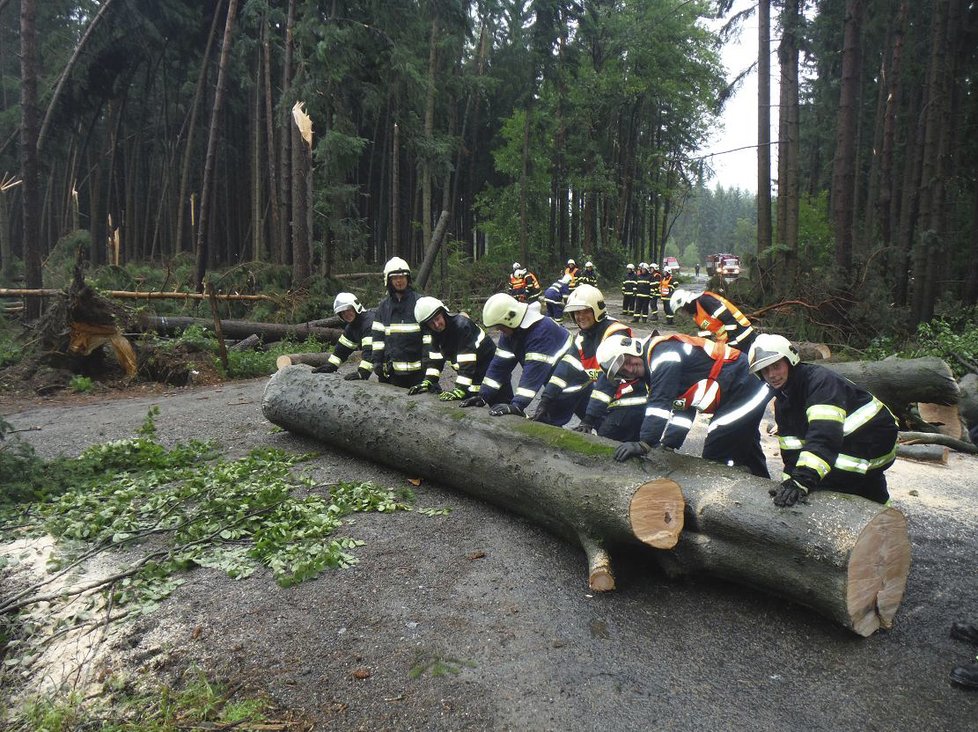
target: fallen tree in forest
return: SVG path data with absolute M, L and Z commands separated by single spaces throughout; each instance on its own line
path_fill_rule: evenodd
M 521 419 L 490 417 L 485 409 L 463 410 L 456 405 L 425 397 L 409 397 L 404 390 L 372 382 L 345 382 L 339 374 L 312 374 L 308 366 L 290 366 L 274 374 L 266 387 L 262 405 L 266 418 L 285 429 L 319 439 L 335 447 L 453 487 L 523 515 L 570 542 L 582 546 L 588 557 L 590 586 L 601 591 L 615 587 L 609 552 L 622 545 L 650 545 L 660 567 L 671 576 L 702 572 L 769 592 L 808 606 L 864 637 L 891 625 L 903 596 L 910 563 L 910 545 L 904 516 L 899 511 L 847 495 L 819 491 L 807 503 L 788 510 L 774 508 L 767 491 L 774 483 L 688 455 L 654 450 L 649 458 L 617 465 L 612 459 L 615 442 Z
M 313 337 L 324 343 L 336 343 L 342 333 L 342 329 L 318 327 L 307 324 L 286 324 L 253 322 L 234 320 L 220 320 L 221 326 L 224 336 L 234 339 L 244 339 L 254 334 L 259 336 L 265 344 L 289 338 L 302 339 Z M 147 331 L 153 331 L 162 335 L 175 335 L 194 325 L 209 329 L 214 329 L 214 320 L 186 317 L 158 316 L 143 314 L 139 320 L 140 327 Z
M 959 387 L 949 366 L 940 358 L 926 357 L 911 359 L 890 358 L 880 361 L 862 361 L 831 363 L 827 362 L 821 364 L 871 392 L 891 409 L 898 418 L 904 415 L 908 405 L 920 402 L 946 405 L 957 404 L 960 394 Z

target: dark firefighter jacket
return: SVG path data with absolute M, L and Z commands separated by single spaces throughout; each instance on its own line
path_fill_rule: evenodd
M 635 278 L 635 289 L 634 293 L 636 298 L 650 298 L 652 290 L 652 276 L 650 273 L 642 271 L 637 274 Z
M 847 474 L 865 475 L 868 471 L 884 469 L 894 462 L 898 427 L 894 415 L 872 394 L 824 367 L 800 362 L 792 368 L 784 389 L 775 394 L 775 414 L 784 469 L 784 478 L 792 478 L 811 490 L 818 487 L 831 488 L 833 484 L 844 484 Z
M 338 368 L 355 350 L 361 350 L 361 360 L 357 367 L 367 377 L 372 370 L 372 353 L 374 310 L 367 310 L 357 314 L 353 321 L 345 325 L 344 329 L 332 353 L 327 361 Z
M 625 273 L 622 280 L 621 289 L 623 296 L 633 295 L 635 293 L 636 283 L 636 272 L 626 269 Z
M 504 333 L 500 337 L 495 355 L 482 382 L 479 396 L 491 403 L 491 396 L 510 380 L 517 363 L 523 366 L 522 373 L 511 404 L 525 410 L 536 394 L 547 382 L 558 363 L 569 353 L 573 359 L 573 338 L 567 330 L 549 318 L 544 317 L 525 329 L 517 329 L 511 336 Z
M 750 322 L 735 305 L 725 298 L 713 292 L 705 291 L 695 301 L 696 312 L 694 316 L 702 337 L 713 336 L 718 343 L 725 343 L 746 352 L 756 336 L 756 332 Z
M 596 357 L 597 347 L 605 337 L 614 333 L 631 336 L 631 329 L 616 319 L 605 317 L 588 330 L 579 332 L 574 338 L 574 349 L 557 364 L 540 398 L 545 401 L 555 401 L 564 398 L 576 397 L 590 385 L 603 380 L 612 386 L 601 370 Z
M 425 328 L 431 339 L 424 360 L 426 378 L 437 382 L 447 360 L 458 374 L 454 385 L 474 395 L 478 393 L 484 375 L 496 351 L 495 343 L 489 338 L 481 327 L 463 313 L 445 316 L 446 327 L 441 333 Z
M 415 303 L 420 296 L 413 288 L 408 288 L 400 301 L 392 294 L 382 300 L 375 311 L 373 326 L 372 360 L 374 369 L 380 377 L 386 366 L 390 374 L 409 375 L 422 373 L 422 359 L 423 349 L 430 341 L 430 335 L 422 335 L 421 327 L 414 318 Z

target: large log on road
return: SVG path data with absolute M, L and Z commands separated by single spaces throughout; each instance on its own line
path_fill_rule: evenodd
M 934 357 L 911 359 L 890 358 L 880 361 L 862 361 L 833 363 L 819 362 L 824 366 L 832 370 L 872 393 L 884 403 L 898 416 L 906 413 L 907 405 L 922 402 L 947 405 L 956 404 L 959 398 L 959 387 L 950 368 L 942 359 Z
M 903 514 L 850 495 L 816 492 L 808 503 L 784 511 L 773 506 L 767 491 L 774 483 L 695 457 L 655 450 L 647 459 L 618 464 L 611 460 L 615 442 L 512 417 L 490 417 L 485 409 L 463 409 L 427 396 L 409 397 L 404 390 L 372 382 L 344 382 L 338 374 L 312 374 L 308 366 L 288 366 L 271 377 L 263 396 L 263 412 L 270 421 L 290 431 L 314 437 L 346 451 L 451 486 L 525 516 L 571 542 L 582 545 L 588 556 L 593 589 L 613 589 L 609 550 L 621 545 L 648 545 L 657 550 L 651 554 L 668 574 L 709 573 L 805 604 L 864 637 L 891 625 L 902 598 L 910 563 L 910 546 Z

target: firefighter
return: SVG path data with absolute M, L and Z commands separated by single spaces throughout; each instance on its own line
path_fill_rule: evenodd
M 509 285 L 508 294 L 521 301 L 526 301 L 526 271 L 519 262 L 514 262 L 512 274 L 509 279 Z
M 624 275 L 622 280 L 621 289 L 623 301 L 622 312 L 622 317 L 627 317 L 633 315 L 634 307 L 636 280 L 635 265 L 629 262 L 626 266 Z
M 393 257 L 384 266 L 384 278 L 388 293 L 375 310 L 373 329 L 372 355 L 373 369 L 380 381 L 408 389 L 423 381 L 422 358 L 423 349 L 430 341 L 430 335 L 423 335 L 414 315 L 415 304 L 420 296 L 411 286 L 411 271 L 406 261 L 399 257 Z
M 572 413 L 583 419 L 595 383 L 601 373 L 595 358 L 596 347 L 606 335 L 616 332 L 630 332 L 629 328 L 615 319 L 608 317 L 603 294 L 595 287 L 583 283 L 569 296 L 565 311 L 570 314 L 580 330 L 574 340 L 575 352 L 573 358 L 569 354 L 556 364 L 554 371 L 541 395 L 539 407 L 532 418 L 536 421 L 565 424 Z M 552 418 L 554 414 L 567 415 L 563 420 Z
M 656 446 L 675 450 L 681 446 L 700 411 L 712 415 L 702 453 L 702 458 L 730 465 L 745 466 L 754 476 L 769 477 L 765 458 L 760 445 L 759 424 L 771 395 L 770 388 L 752 377 L 748 368 L 747 357 L 739 351 L 698 337 L 675 334 L 638 339 L 615 335 L 602 342 L 596 354 L 601 367 L 610 380 L 644 379 L 649 395 L 639 440 L 623 442 L 615 451 L 615 460 L 622 461 L 645 454 Z
M 576 289 L 579 283 L 578 279 L 581 271 L 574 259 L 568 259 L 564 271 L 564 276 L 569 277 L 567 285 L 568 287 L 567 293 L 564 297 L 564 303 L 566 304 L 567 297 L 572 291 Z
M 647 323 L 648 317 L 652 286 L 651 283 L 651 276 L 648 269 L 649 265 L 644 262 L 640 262 L 638 266 L 637 274 L 635 278 L 634 308 L 633 323 Z
M 371 358 L 373 334 L 372 327 L 374 316 L 373 311 L 365 310 L 356 296 L 348 292 L 339 292 L 334 300 L 334 314 L 338 315 L 346 325 L 327 363 L 317 368 L 313 369 L 313 373 L 335 373 L 341 364 L 356 350 L 361 350 L 361 359 L 356 369 L 344 377 L 345 380 L 368 380 L 372 372 L 372 362 Z
M 451 315 L 442 301 L 432 297 L 419 297 L 415 305 L 415 317 L 422 329 L 430 335 L 430 342 L 422 359 L 425 369 L 423 382 L 410 388 L 408 394 L 418 394 L 428 392 L 437 393 L 441 391 L 438 383 L 446 361 L 450 362 L 456 373 L 454 388 L 438 394 L 441 401 L 452 401 L 478 395 L 482 380 L 495 353 L 495 345 L 482 328 L 466 315 L 462 313 Z
M 496 353 L 489 366 L 478 395 L 464 399 L 461 403 L 461 407 L 480 407 L 490 404 L 489 414 L 493 416 L 514 415 L 526 417 L 525 411 L 538 392 L 547 384 L 557 364 L 566 357 L 576 358 L 573 347 L 573 339 L 567 330 L 542 314 L 536 304 L 521 303 L 507 294 L 499 293 L 488 298 L 483 309 L 483 322 L 486 327 L 496 327 L 501 333 Z M 560 426 L 568 421 L 573 412 L 573 405 L 562 404 L 561 408 L 540 421 Z M 514 393 L 511 380 L 513 371 L 518 364 L 522 366 L 522 373 Z
M 697 293 L 683 289 L 677 289 L 672 296 L 671 305 L 674 312 L 685 312 L 692 316 L 700 331 L 698 335 L 702 337 L 713 337 L 717 343 L 723 343 L 742 351 L 747 352 L 759 333 L 737 307 L 721 295 L 708 291 Z
M 654 322 L 658 322 L 659 290 L 662 278 L 662 274 L 659 270 L 659 265 L 654 262 L 648 265 L 650 276 L 650 320 Z
M 674 324 L 674 310 L 671 301 L 672 296 L 675 290 L 674 278 L 671 272 L 667 271 L 661 274 L 658 290 L 659 297 L 662 302 L 663 310 L 666 317 L 666 324 Z
M 579 285 L 583 285 L 586 284 L 597 288 L 598 281 L 598 277 L 594 268 L 594 264 L 590 261 L 586 261 L 583 269 L 578 278 Z
M 548 316 L 558 323 L 562 320 L 565 302 L 569 295 L 569 288 L 570 276 L 565 274 L 557 281 L 547 288 L 543 295 L 546 306 Z
M 978 689 L 978 658 L 970 662 L 959 665 L 952 669 L 949 680 L 955 685 L 970 689 Z M 978 647 L 978 625 L 965 622 L 954 622 L 951 627 L 950 638 L 966 642 Z
M 823 366 L 801 362 L 797 349 L 782 335 L 759 334 L 751 346 L 748 357 L 750 371 L 758 375 L 775 392 L 775 417 L 784 467 L 781 485 L 771 491 L 776 506 L 790 507 L 814 490 L 828 490 L 859 495 L 882 504 L 889 500 L 885 472 L 894 462 L 898 429 L 895 417 L 886 406 L 870 393 Z
M 524 268 L 522 271 L 524 275 L 525 285 L 525 302 L 538 302 L 542 294 L 542 289 L 538 277 L 531 271 Z
M 575 339 L 578 359 L 588 378 L 587 387 L 579 390 L 564 364 L 558 366 L 541 399 L 541 408 L 551 395 L 557 393 L 553 382 L 566 391 L 580 391 L 582 399 L 575 410 L 582 419 L 575 431 L 598 434 L 615 440 L 637 439 L 645 408 L 644 391 L 633 384 L 621 385 L 610 382 L 601 370 L 596 357 L 598 347 L 603 340 L 614 335 L 632 335 L 630 327 L 608 315 L 604 297 L 600 290 L 592 286 L 582 285 L 569 297 L 566 312 L 570 312 L 579 329 Z

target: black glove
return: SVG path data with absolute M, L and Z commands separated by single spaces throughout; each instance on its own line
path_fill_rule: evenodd
M 593 424 L 587 421 L 581 421 L 577 426 L 573 428 L 574 431 L 587 434 L 596 434 L 595 428 Z
M 774 493 L 774 505 L 781 507 L 789 507 L 794 505 L 801 499 L 808 495 L 808 489 L 800 483 L 794 479 L 789 478 L 781 483 Z
M 331 363 L 327 363 L 323 365 L 313 369 L 311 373 L 332 373 L 337 371 L 338 368 L 339 367 Z
M 343 377 L 345 381 L 364 380 L 368 380 L 372 372 L 365 370 L 361 369 L 357 369 Z
M 649 448 L 644 442 L 622 442 L 616 449 L 614 455 L 615 462 L 623 462 L 633 457 L 642 457 L 648 452 Z
M 486 406 L 485 400 L 479 396 L 473 396 L 465 399 L 460 402 L 460 407 L 464 408 L 475 407 L 482 407 Z
M 426 379 L 421 382 L 409 388 L 408 393 L 410 395 L 416 395 L 434 391 L 434 384 L 429 380 Z
M 533 421 L 543 422 L 551 418 L 551 403 L 545 400 L 541 400 L 538 405 L 536 410 L 532 418 Z
M 525 418 L 526 415 L 522 409 L 512 404 L 498 404 L 490 407 L 489 414 L 492 416 L 517 415 Z

